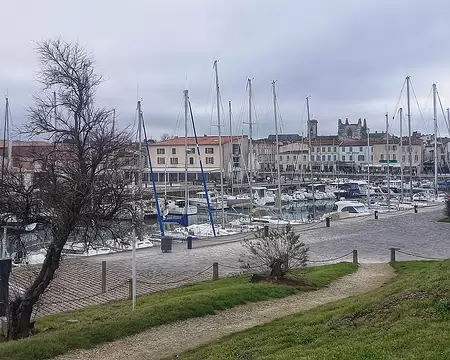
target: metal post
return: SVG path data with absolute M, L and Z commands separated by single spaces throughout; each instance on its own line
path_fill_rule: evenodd
M 106 261 L 102 261 L 102 281 L 101 288 L 102 293 L 105 293 L 106 291 Z
M 390 248 L 390 262 L 393 263 L 396 261 L 396 248 Z
M 188 236 L 187 239 L 187 249 L 192 249 L 192 243 L 193 239 L 192 236 Z
M 251 224 L 253 205 L 253 191 L 252 187 L 253 171 L 253 150 L 252 131 L 253 127 L 252 120 L 252 83 L 251 79 L 248 79 L 248 85 L 249 97 L 248 102 L 249 102 L 248 106 L 249 106 L 248 112 L 249 126 L 249 171 L 250 179 L 249 183 L 250 193 L 249 218 Z
M 353 254 L 352 252 L 353 258 L 353 262 L 354 264 L 358 264 L 358 252 L 357 250 L 353 250 Z
M 230 172 L 231 188 L 231 195 L 233 195 L 233 191 L 234 171 L 234 159 L 233 144 L 232 125 L 232 104 L 230 100 L 229 103 L 229 120 L 230 134 L 230 138 L 231 158 L 231 168 Z
M 213 264 L 213 279 L 214 281 L 219 279 L 219 274 L 218 263 L 216 262 L 214 263 Z
M 269 225 L 264 225 L 264 237 L 268 237 L 269 235 Z
M 374 216 L 375 220 L 378 220 L 378 212 L 376 209 L 374 212 Z
M 326 227 L 330 227 L 331 217 L 326 217 Z
M 414 213 L 418 213 L 418 206 L 416 203 L 414 206 Z

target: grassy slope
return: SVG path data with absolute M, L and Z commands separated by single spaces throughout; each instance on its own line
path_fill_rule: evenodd
M 253 284 L 248 282 L 250 276 L 240 276 L 216 281 L 210 281 L 140 297 L 137 300 L 137 310 L 132 313 L 130 301 L 120 301 L 72 312 L 40 318 L 37 323 L 38 334 L 28 339 L 0 344 L 0 359 L 22 360 L 35 359 L 47 359 L 76 348 L 89 348 L 102 343 L 111 341 L 140 332 L 149 328 L 189 318 L 203 316 L 214 313 L 219 310 L 233 307 L 249 302 L 255 302 L 269 299 L 286 297 L 296 292 L 295 288 L 285 285 L 274 285 L 266 283 Z M 328 266 L 310 268 L 293 273 L 294 277 L 301 277 L 317 287 L 325 286 L 333 280 L 355 271 L 357 266 L 347 263 L 342 263 Z M 80 323 L 70 324 L 65 322 L 69 319 L 77 319 Z
M 439 220 L 437 221 L 439 222 L 450 222 L 450 218 L 444 218 Z
M 375 291 L 365 295 L 340 301 L 305 313 L 279 320 L 265 326 L 257 327 L 245 332 L 232 335 L 220 341 L 185 354 L 179 358 L 185 360 L 189 359 L 216 360 L 224 359 L 243 360 L 270 359 L 375 359 L 450 359 L 450 261 L 443 262 L 411 262 L 394 264 L 399 275 L 393 282 Z

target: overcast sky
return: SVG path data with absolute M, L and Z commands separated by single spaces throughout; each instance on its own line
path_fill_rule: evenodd
M 431 84 L 436 81 L 444 108 L 450 107 L 450 2 L 443 0 L 420 1 L 416 0 L 342 0 L 338 1 L 264 0 L 131 0 L 125 1 L 107 0 L 49 1 L 22 0 L 1 3 L 0 89 L 9 95 L 13 120 L 16 125 L 26 121 L 25 109 L 30 103 L 32 93 L 39 90 L 34 77 L 39 69 L 34 51 L 34 42 L 59 37 L 70 42 L 77 41 L 93 54 L 98 70 L 106 79 L 98 93 L 100 104 L 117 109 L 120 126 L 133 125 L 137 99 L 143 99 L 147 131 L 152 138 L 159 139 L 162 133 L 183 136 L 183 90 L 188 87 L 199 134 L 217 134 L 214 96 L 212 63 L 219 59 L 219 75 L 225 126 L 223 131 L 228 134 L 228 99 L 233 103 L 233 133 L 248 133 L 246 87 L 247 78 L 253 78 L 254 105 L 256 112 L 254 137 L 263 137 L 274 131 L 271 91 L 271 80 L 276 79 L 281 129 L 283 133 L 302 133 L 305 129 L 305 96 L 310 95 L 311 115 L 319 121 L 319 134 L 336 134 L 338 117 L 355 123 L 359 117 L 366 118 L 371 130 L 384 130 L 384 115 L 387 110 L 392 118 L 406 75 L 410 74 L 424 120 L 413 96 L 412 103 L 413 128 L 423 132 L 433 131 L 432 118 Z M 449 135 L 440 111 L 439 127 L 441 135 Z M 399 122 L 392 122 L 392 130 L 398 133 Z M 404 95 L 399 106 L 407 107 Z

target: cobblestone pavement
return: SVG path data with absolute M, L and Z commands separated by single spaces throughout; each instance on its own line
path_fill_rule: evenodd
M 410 211 L 403 212 L 381 213 L 377 221 L 373 217 L 351 218 L 339 221 L 332 221 L 330 228 L 326 228 L 324 223 L 319 223 L 296 226 L 295 229 L 301 233 L 302 239 L 309 247 L 311 264 L 351 260 L 351 255 L 332 261 L 324 261 L 333 259 L 357 249 L 360 263 L 385 263 L 389 261 L 389 248 L 394 247 L 411 254 L 434 258 L 450 258 L 450 223 L 436 223 L 442 216 L 443 207 L 420 208 L 418 215 Z M 219 262 L 219 275 L 224 276 L 240 272 L 240 268 L 245 257 L 241 241 L 246 238 L 255 238 L 253 233 L 244 233 L 225 237 L 199 240 L 194 241 L 193 250 L 186 250 L 186 243 L 174 243 L 171 253 L 162 253 L 159 247 L 137 250 L 137 293 L 142 294 L 174 287 L 189 283 L 212 278 L 212 263 Z M 131 252 L 121 252 L 113 254 L 79 258 L 73 258 L 64 260 L 56 278 L 43 298 L 38 314 L 42 315 L 77 309 L 117 299 L 127 299 L 129 289 L 128 280 L 131 276 Z M 28 284 L 37 268 L 31 266 L 13 269 L 11 280 L 12 289 L 20 290 Z M 103 260 L 107 261 L 106 292 L 101 294 L 101 268 Z M 421 259 L 397 252 L 397 260 L 416 260 Z

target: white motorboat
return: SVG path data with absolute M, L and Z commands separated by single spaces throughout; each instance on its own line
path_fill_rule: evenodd
M 186 200 L 169 200 L 166 209 L 167 209 L 167 213 L 173 215 L 183 215 L 187 214 L 188 216 L 197 214 L 198 210 L 196 206 L 192 205 L 188 205 L 186 210 L 185 201 Z
M 368 208 L 366 204 L 356 201 L 352 201 L 343 200 L 335 202 L 335 211 L 331 212 L 327 214 L 324 214 L 323 218 L 330 217 L 342 218 L 349 217 L 353 217 L 370 215 L 373 212 Z
M 250 203 L 250 196 L 247 194 L 239 194 L 237 195 L 225 195 L 223 196 L 226 201 L 228 206 L 231 207 L 235 205 L 248 204 Z
M 268 190 L 266 187 L 253 187 L 253 196 L 258 205 L 262 205 L 260 206 L 275 204 L 275 197 L 273 192 Z
M 222 209 L 222 205 L 224 209 L 228 208 L 228 205 L 226 199 L 221 200 L 223 199 L 222 198 L 219 193 L 218 193 L 214 191 L 209 191 L 208 194 L 211 209 L 216 210 Z M 196 193 L 196 197 L 192 198 L 189 198 L 189 204 L 202 207 L 207 207 L 208 205 L 208 200 L 205 191 L 201 191 Z

